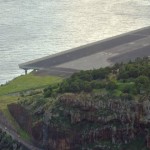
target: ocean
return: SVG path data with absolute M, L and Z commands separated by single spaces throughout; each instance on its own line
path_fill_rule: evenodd
M 75 0 L 77 1 L 69 0 L 0 0 L 0 84 L 3 84 L 21 74 L 25 74 L 23 70 L 19 69 L 18 64 L 38 58 L 49 55 L 82 45 L 107 38 L 116 35 L 140 28 L 145 27 L 150 25 L 150 0 L 113 0 L 109 1 L 103 0 Z

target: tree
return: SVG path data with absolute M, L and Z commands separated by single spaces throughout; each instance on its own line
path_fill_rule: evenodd
M 108 67 L 105 68 L 95 69 L 92 71 L 92 75 L 94 80 L 98 79 L 102 79 L 106 78 L 106 76 L 110 73 L 111 69 Z
M 87 92 L 91 92 L 92 90 L 91 84 L 89 82 L 85 81 L 84 84 L 84 91 Z
M 50 97 L 52 94 L 53 90 L 52 86 L 48 86 L 48 87 L 44 89 L 44 97 Z
M 109 90 L 113 90 L 117 88 L 117 86 L 116 82 L 112 81 L 109 81 L 106 86 L 106 89 Z
M 142 76 L 140 76 L 135 80 L 135 84 L 138 91 L 139 92 L 143 91 L 147 91 L 149 89 L 150 85 L 150 81 L 148 77 L 146 76 L 140 75 Z

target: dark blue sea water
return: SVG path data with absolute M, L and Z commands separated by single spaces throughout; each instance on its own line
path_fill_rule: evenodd
M 109 37 L 122 33 L 150 25 L 150 0 L 113 0 L 109 1 L 103 0 L 0 0 L 0 84 L 4 83 L 9 80 L 25 72 L 18 68 L 18 64 L 37 58 L 38 58 L 65 50 L 82 45 L 96 41 Z

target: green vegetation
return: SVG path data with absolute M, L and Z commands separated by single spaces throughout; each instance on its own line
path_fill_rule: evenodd
M 62 80 L 63 79 L 59 77 L 45 76 L 47 77 L 36 76 L 31 73 L 27 75 L 23 75 L 19 77 L 18 77 L 4 85 L 3 84 L 0 88 L 0 110 L 5 113 L 6 111 L 7 113 L 7 105 L 13 103 L 17 103 L 19 99 L 19 96 L 17 94 L 13 96 L 7 94 L 9 94 L 19 92 L 21 93 L 22 91 L 29 90 L 33 89 L 40 88 L 50 85 L 57 84 L 55 83 L 60 83 Z
M 79 72 L 74 74 L 69 78 L 63 80 L 57 77 L 40 77 L 29 74 L 26 76 L 22 76 L 17 78 L 5 85 L 0 87 L 0 98 L 0 108 L 16 127 L 15 120 L 12 119 L 10 113 L 8 112 L 7 105 L 13 102 L 18 102 L 20 106 L 23 106 L 27 112 L 30 112 L 30 116 L 32 116 L 32 129 L 38 129 L 39 133 L 43 131 L 42 124 L 46 122 L 52 134 L 48 137 L 50 138 L 56 137 L 49 140 L 59 140 L 57 142 L 63 137 L 68 136 L 67 139 L 74 140 L 83 144 L 79 145 L 78 149 L 87 148 L 98 148 L 114 150 L 127 149 L 146 149 L 145 139 L 146 135 L 145 131 L 146 127 L 140 133 L 138 127 L 131 123 L 133 117 L 125 118 L 129 115 L 126 109 L 127 106 L 130 113 L 141 109 L 135 109 L 138 105 L 135 104 L 135 99 L 137 103 L 146 97 L 146 101 L 150 92 L 150 58 L 139 58 L 134 61 L 130 61 L 129 63 L 125 64 L 122 63 L 109 67 Z M 118 132 L 122 130 L 120 134 L 121 139 L 116 139 L 117 143 L 113 144 L 109 135 L 111 130 L 109 126 L 118 128 Z M 7 94 L 12 93 L 25 91 L 26 90 L 33 91 L 29 94 L 22 94 L 22 97 L 14 96 L 6 96 Z M 128 135 L 126 135 L 127 125 L 134 128 L 135 138 L 133 139 Z M 29 137 L 24 131 L 17 127 L 16 128 L 24 139 L 29 139 Z M 43 92 L 39 93 L 35 90 L 30 90 L 38 88 Z M 143 111 L 139 116 L 145 117 Z M 103 135 L 101 138 L 105 141 L 101 141 L 99 135 Z M 41 136 L 35 136 L 35 138 L 41 138 Z M 128 144 L 126 144 L 126 139 L 128 140 Z M 102 138 L 106 136 L 106 140 Z M 143 139 L 138 137 L 143 136 Z M 42 138 L 38 142 L 42 141 Z
M 39 88 L 47 86 L 51 84 L 53 84 L 60 83 L 62 80 L 63 79 L 59 77 L 49 76 L 36 76 L 31 73 L 27 75 L 23 75 L 18 77 L 4 85 L 1 85 L 0 90 L 0 95 L 4 95 L 12 93 L 19 92 L 27 90 Z
M 60 85 L 53 87 L 55 88 L 50 88 L 50 87 L 44 90 L 45 97 L 49 97 L 53 95 L 53 91 L 60 93 L 71 92 L 75 93 L 86 92 L 91 92 L 97 89 L 102 90 L 103 92 L 104 89 L 108 91 L 106 92 L 112 95 L 112 96 L 125 98 L 124 97 L 132 98 L 138 95 L 138 94 L 147 93 L 150 91 L 150 62 L 149 58 L 137 58 L 134 62 L 130 61 L 130 62 L 126 64 L 120 63 L 121 64 L 116 64 L 112 67 L 101 68 L 96 70 L 81 71 L 78 73 L 73 74 L 70 78 L 63 80 L 63 81 Z
M 30 135 L 25 131 L 21 128 L 12 116 L 8 110 L 9 109 L 5 109 L 4 111 L 3 109 L 3 112 L 6 118 L 8 119 L 11 124 L 15 129 L 17 131 L 21 138 L 27 141 L 31 140 L 30 139 Z
M 22 139 L 29 141 L 30 140 L 30 136 L 23 130 L 22 130 L 15 120 L 11 115 L 9 111 L 8 110 L 7 105 L 12 103 L 16 103 L 19 102 L 18 98 L 20 97 L 14 96 L 0 96 L 0 109 L 3 113 L 6 118 L 8 118 L 5 120 L 9 120 L 9 122 L 15 129 L 18 133 Z
M 1 129 L 0 131 L 0 149 L 3 150 L 11 150 L 15 149 L 16 150 L 20 150 L 20 149 L 24 150 L 27 148 L 22 147 L 21 144 L 20 144 L 16 141 L 12 139 L 13 138 L 5 133 L 7 132 L 3 132 Z
M 7 105 L 11 104 L 12 103 L 18 103 L 20 98 L 20 95 L 24 95 L 21 93 L 27 90 L 28 91 L 29 91 L 33 89 L 42 88 L 49 85 L 54 85 L 61 82 L 62 80 L 63 79 L 59 77 L 47 76 L 46 77 L 36 76 L 31 73 L 27 75 L 24 75 L 20 76 L 5 84 L 0 86 L 0 109 L 16 130 L 19 133 L 20 137 L 26 140 L 30 140 L 30 136 L 25 132 L 27 131 L 22 130 L 20 127 L 11 115 L 9 111 L 8 110 Z M 31 95 L 37 92 L 36 91 L 36 90 L 31 92 Z M 12 93 L 17 93 L 18 92 L 21 94 L 14 94 Z
M 5 111 L 6 111 L 8 103 L 9 104 L 18 102 L 18 97 L 16 96 L 0 96 L 0 110 L 4 112 Z

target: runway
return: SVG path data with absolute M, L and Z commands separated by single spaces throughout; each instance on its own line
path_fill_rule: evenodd
M 133 60 L 138 57 L 150 56 L 150 27 L 146 27 L 141 29 L 126 33 L 113 37 L 104 40 L 89 44 L 69 50 L 59 53 L 35 60 L 21 64 L 19 64 L 19 68 L 26 70 L 31 69 L 35 69 L 39 70 L 37 74 L 42 74 L 64 76 L 70 76 L 71 74 L 80 70 L 84 70 L 95 69 L 102 67 L 113 65 L 114 63 L 121 62 L 126 62 L 130 60 Z

